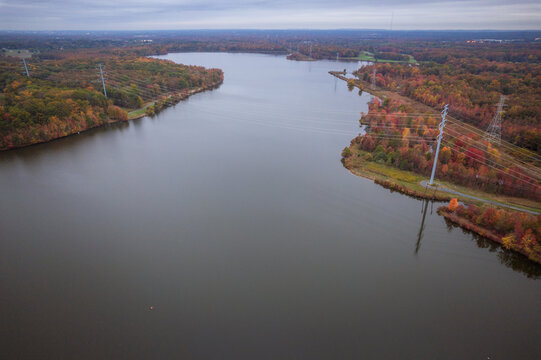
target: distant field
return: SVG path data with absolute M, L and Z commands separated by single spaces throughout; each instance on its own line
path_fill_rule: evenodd
M 367 51 L 363 51 L 356 57 L 351 59 L 359 60 L 362 61 L 375 62 L 376 60 L 373 53 Z M 378 59 L 377 61 L 381 63 L 403 63 L 418 64 L 418 63 L 411 55 L 407 55 L 409 56 L 409 61 L 395 60 Z
M 24 59 L 30 58 L 32 57 L 32 53 L 29 50 L 25 49 L 3 49 L 2 52 L 3 55 L 21 58 L 26 58 Z

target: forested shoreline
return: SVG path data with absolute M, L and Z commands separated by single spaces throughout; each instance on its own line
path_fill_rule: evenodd
M 62 54 L 61 59 L 41 61 L 29 64 L 30 77 L 18 74 L 17 67 L 21 64 L 14 59 L 4 58 L 0 60 L 0 86 L 3 90 L 0 100 L 0 150 L 6 150 L 49 141 L 113 122 L 129 120 L 128 112 L 146 107 L 144 113 L 152 115 L 164 107 L 175 103 L 195 92 L 215 87 L 223 81 L 223 72 L 218 69 L 206 69 L 202 67 L 181 65 L 168 61 L 130 55 L 117 55 L 82 52 L 78 53 Z M 107 70 L 106 81 L 106 97 L 96 69 L 99 64 Z
M 370 154 L 364 161 L 372 161 L 429 176 L 432 168 L 434 155 L 432 147 L 439 132 L 438 124 L 440 120 L 430 113 L 422 114 L 414 113 L 412 108 L 395 99 L 387 98 L 382 102 L 376 98 L 369 106 L 369 112 L 361 118 L 361 122 L 368 134 L 357 136 L 350 144 Z M 498 171 L 499 165 L 504 166 L 505 159 L 498 149 L 488 141 L 478 138 L 474 144 L 469 139 L 474 136 L 450 124 L 446 130 L 455 136 L 446 139 L 440 150 L 436 175 L 438 179 L 445 180 L 490 193 L 531 198 L 541 202 L 541 186 L 530 181 L 527 170 L 518 167 L 509 168 L 505 171 Z
M 420 180 L 429 178 L 434 159 L 433 147 L 439 130 L 436 126 L 438 119 L 428 111 L 425 115 L 413 113 L 413 107 L 394 99 L 388 97 L 382 102 L 376 97 L 369 105 L 369 112 L 362 117 L 360 121 L 366 133 L 358 136 L 342 152 L 342 163 L 354 174 L 371 178 L 378 184 L 393 191 L 397 191 L 409 196 L 440 201 L 449 199 L 451 195 L 423 187 Z M 471 134 L 466 133 L 444 143 L 440 151 L 436 176 L 436 180 L 460 185 L 465 188 L 481 191 L 479 195 L 492 193 L 496 196 L 504 196 L 527 199 L 538 205 L 541 201 L 541 185 L 537 182 L 531 183 L 527 172 L 520 168 L 511 168 L 504 172 L 496 171 L 493 165 L 501 163 L 505 160 L 500 153 L 490 142 L 479 139 L 478 147 L 466 141 Z M 541 216 L 519 211 L 501 208 L 486 204 L 480 205 L 473 204 L 471 199 L 465 199 L 469 204 L 460 204 L 454 198 L 448 207 L 440 207 L 438 213 L 454 224 L 500 244 L 506 249 L 521 253 L 534 262 L 541 263 Z
M 541 237 L 541 215 L 536 216 L 529 214 L 486 206 L 476 206 L 471 204 L 467 206 L 460 205 L 454 198 L 448 206 L 438 207 L 438 213 L 446 218 L 447 220 L 479 235 L 501 244 L 505 249 L 514 251 L 524 255 L 534 262 L 541 263 L 541 243 L 538 241 Z
M 517 55 L 527 59 L 521 62 L 500 60 L 497 54 L 485 54 L 484 49 L 471 48 L 460 55 L 455 51 L 447 49 L 432 49 L 423 53 L 414 53 L 417 59 L 430 59 L 420 66 L 409 66 L 402 64 L 374 64 L 360 68 L 356 73 L 359 78 L 370 83 L 375 68 L 376 74 L 376 85 L 387 90 L 396 91 L 429 106 L 440 108 L 449 103 L 451 114 L 483 130 L 487 128 L 495 114 L 497 105 L 501 95 L 505 96 L 504 126 L 502 128 L 502 137 L 509 142 L 536 152 L 541 152 L 541 75 L 541 66 L 539 62 L 531 62 L 537 59 L 534 49 L 517 51 Z

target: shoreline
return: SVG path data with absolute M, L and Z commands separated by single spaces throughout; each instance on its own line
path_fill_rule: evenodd
M 166 108 L 174 106 L 180 102 L 187 99 L 191 96 L 202 92 L 216 89 L 223 83 L 223 79 L 221 81 L 214 84 L 208 86 L 191 89 L 185 92 L 181 92 L 177 94 L 168 95 L 167 99 L 173 98 L 173 96 L 178 96 L 177 101 L 163 107 L 160 111 Z M 131 112 L 128 112 L 128 121 L 139 119 L 149 115 L 145 113 L 140 114 L 133 117 L 129 117 L 129 113 L 147 109 L 147 108 L 151 106 L 155 105 L 158 100 L 157 100 L 139 109 L 132 110 Z M 117 120 L 110 123 L 122 122 L 121 120 Z
M 522 208 L 525 210 L 539 212 L 540 208 L 539 204 L 524 198 L 520 198 L 497 194 L 488 193 L 454 184 L 443 182 L 442 184 L 464 194 L 466 196 L 452 195 L 444 191 L 440 192 L 450 197 L 455 197 L 469 203 L 486 203 L 495 202 L 504 203 L 512 207 Z M 358 88 L 363 91 L 365 87 L 370 94 L 379 98 L 389 97 L 403 101 L 413 106 L 419 111 L 433 114 L 438 116 L 440 115 L 438 111 L 417 101 L 387 90 L 370 90 L 370 84 L 365 83 L 358 79 L 349 79 L 345 77 L 343 71 L 329 71 L 328 73 L 346 82 L 347 84 Z M 351 164 L 352 161 L 343 160 L 344 166 L 349 170 L 356 175 L 370 178 L 370 176 L 365 176 L 366 168 L 357 166 L 359 164 Z M 417 174 L 416 175 L 419 179 L 416 183 L 409 181 L 406 183 L 399 181 L 399 185 L 402 185 L 411 190 L 419 192 L 421 187 L 419 183 L 427 178 Z M 351 144 L 346 146 L 352 154 L 359 157 L 358 152 L 354 148 L 353 139 Z M 388 172 L 401 175 L 406 172 L 394 168 L 387 167 Z M 472 200 L 471 196 L 482 199 L 478 201 Z M 390 176 L 384 176 L 393 180 L 397 180 Z M 407 190 L 402 193 L 408 194 Z M 366 163 L 363 158 L 361 162 Z M 421 189 L 424 193 L 425 188 Z M 355 169 L 358 171 L 351 171 Z
M 452 212 L 444 206 L 437 209 L 437 213 L 442 216 L 448 221 L 454 225 L 497 243 L 511 252 L 518 253 L 524 256 L 529 260 L 537 264 L 541 264 L 541 259 L 537 259 L 532 257 L 524 248 L 520 247 L 506 247 L 504 243 L 504 237 L 497 234 L 487 229 L 473 223 L 469 220 L 459 216 Z
M 419 174 L 402 170 L 383 164 L 371 162 L 371 154 L 364 151 L 355 146 L 357 138 L 353 138 L 351 142 L 342 152 L 342 163 L 352 174 L 373 180 L 377 184 L 388 189 L 392 192 L 396 191 L 407 196 L 419 199 L 426 199 L 434 201 L 448 201 L 456 197 L 465 203 L 474 204 L 480 203 L 493 209 L 502 209 L 506 208 L 516 212 L 531 213 L 538 209 L 528 205 L 537 205 L 524 200 L 517 205 L 523 209 L 514 207 L 508 203 L 516 198 L 510 198 L 506 201 L 501 201 L 501 198 L 466 188 L 460 192 L 454 191 L 455 194 L 427 187 L 425 177 Z M 530 253 L 522 247 L 513 244 L 509 245 L 507 238 L 480 226 L 452 212 L 447 207 L 443 206 L 438 209 L 437 213 L 447 221 L 464 230 L 471 232 L 496 243 L 508 250 L 522 255 L 534 263 L 541 264 L 541 259 L 534 253 Z M 346 82 L 348 86 L 356 87 L 362 90 L 364 83 L 356 79 L 347 79 L 344 72 L 329 71 L 330 74 Z M 395 98 L 395 94 L 391 94 L 387 91 L 369 91 L 374 96 L 387 96 Z M 503 204 L 499 206 L 493 202 L 498 200 Z M 419 104 L 419 108 L 427 108 L 425 104 Z M 408 98 L 410 103 L 415 101 Z M 396 98 L 403 98 L 397 94 Z M 451 185 L 445 183 L 443 187 Z M 458 187 L 454 183 L 453 188 Z M 435 112 L 434 108 L 430 110 Z
M 354 167 L 348 164 L 347 158 L 342 157 L 342 165 L 353 175 L 367 179 L 393 192 L 398 192 L 409 197 L 417 199 L 422 199 L 439 202 L 446 202 L 450 201 L 452 197 L 447 193 L 440 190 L 427 188 L 420 185 L 420 181 L 417 189 L 413 186 L 415 182 L 417 182 L 419 175 L 397 169 L 387 168 L 391 171 L 400 172 L 398 175 L 402 177 L 401 182 L 395 179 L 384 171 L 375 171 L 377 170 L 358 167 Z M 407 177 L 411 177 L 415 177 L 416 180 L 408 181 Z M 378 164 L 382 170 L 385 165 Z
M 87 131 L 104 127 L 109 125 L 121 123 L 127 123 L 133 120 L 139 119 L 148 116 L 145 111 L 145 113 L 130 118 L 128 113 L 128 120 L 110 120 L 109 118 L 107 122 L 90 127 L 85 128 L 85 129 L 62 136 L 53 138 L 47 140 L 34 142 L 4 149 L 0 149 L 0 152 L 7 152 L 36 145 L 44 144 L 72 136 L 78 135 Z M 164 106 L 161 110 L 177 105 L 180 101 L 188 99 L 191 96 L 204 91 L 216 89 L 218 87 L 223 83 L 223 78 L 218 82 L 197 88 L 188 90 L 185 94 L 179 93 L 180 96 L 176 102 Z M 147 107 L 153 105 L 157 102 L 155 100 L 151 105 L 147 105 Z M 132 111 L 136 111 L 147 108 L 145 106 L 144 108 L 134 110 Z

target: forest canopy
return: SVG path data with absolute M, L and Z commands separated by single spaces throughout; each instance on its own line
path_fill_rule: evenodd
M 186 93 L 190 90 L 215 86 L 223 81 L 223 73 L 218 69 L 206 69 L 202 67 L 181 65 L 168 61 L 136 56 L 105 56 L 93 53 L 76 53 L 57 60 L 47 60 L 29 63 L 30 78 L 20 74 L 20 62 L 4 57 L 0 61 L 0 86 L 2 93 L 0 100 L 0 149 L 7 149 L 50 140 L 116 121 L 124 121 L 128 119 L 128 111 L 140 108 L 159 99 L 166 99 L 172 95 Z M 103 89 L 98 67 L 99 63 L 105 71 L 106 97 Z

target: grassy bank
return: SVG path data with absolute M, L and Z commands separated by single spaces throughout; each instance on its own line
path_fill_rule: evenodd
M 454 197 L 464 202 L 479 205 L 483 204 L 484 200 L 507 204 L 527 210 L 540 212 L 541 208 L 539 203 L 530 199 L 513 197 L 497 194 L 488 193 L 443 181 L 438 181 L 439 187 L 449 189 L 467 195 L 476 197 L 483 200 L 477 201 L 466 196 L 455 195 L 442 190 L 428 189 L 420 183 L 426 181 L 427 177 L 411 171 L 402 170 L 385 164 L 372 161 L 372 154 L 358 148 L 355 143 L 344 149 L 342 153 L 342 161 L 345 167 L 355 175 L 364 177 L 373 180 L 377 183 L 389 189 L 391 184 L 393 184 L 394 190 L 414 197 L 435 200 L 447 201 Z
M 421 175 L 408 171 L 404 171 L 387 165 L 369 161 L 370 154 L 359 149 L 354 145 L 344 149 L 342 161 L 345 167 L 355 175 L 364 177 L 373 180 L 378 184 L 383 186 L 393 191 L 396 191 L 412 197 L 441 201 L 448 201 L 452 198 L 448 193 L 438 190 L 427 189 L 421 185 L 421 181 L 426 179 Z
M 215 83 L 210 84 L 206 86 L 202 86 L 198 88 L 183 91 L 163 98 L 163 99 L 154 101 L 144 104 L 144 106 L 138 109 L 133 110 L 125 109 L 128 114 L 128 120 L 132 120 L 140 118 L 146 116 L 155 114 L 165 108 L 172 106 L 194 94 L 208 90 L 213 89 L 219 86 L 223 82 L 223 78 Z

